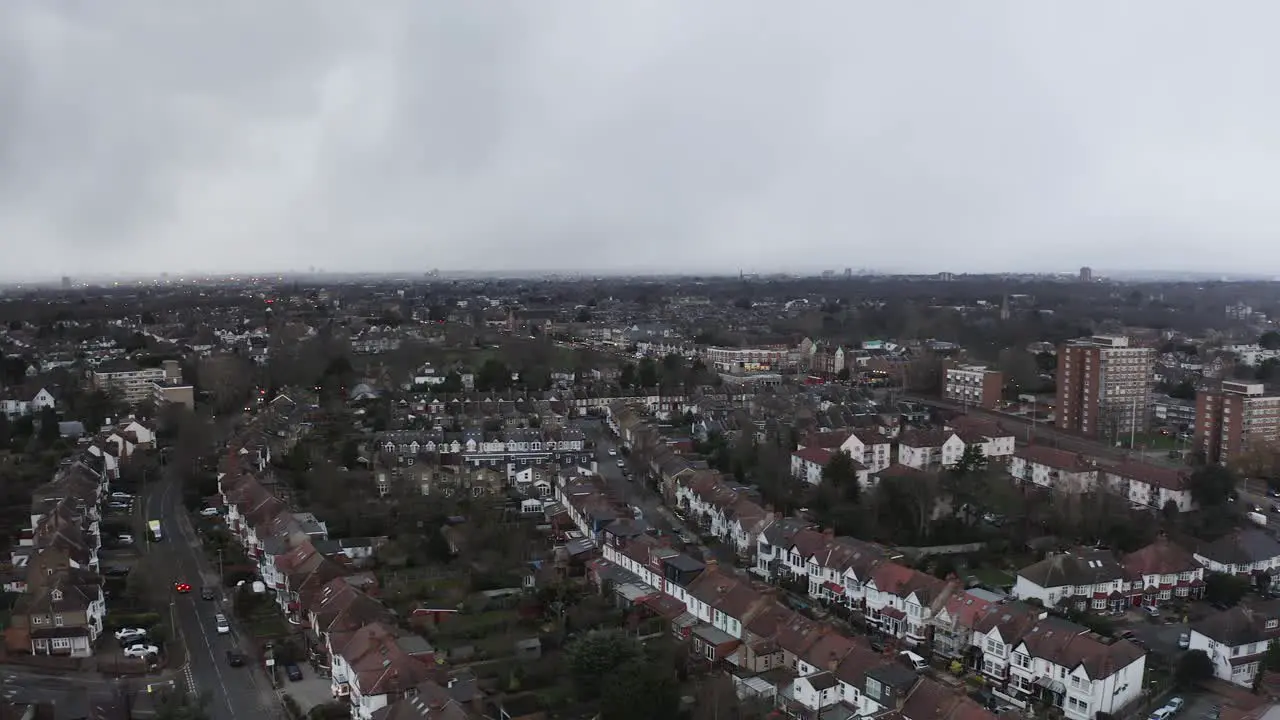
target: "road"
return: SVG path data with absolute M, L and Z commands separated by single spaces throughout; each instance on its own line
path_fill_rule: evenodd
M 597 455 L 597 472 L 614 496 L 641 510 L 645 522 L 666 534 L 683 535 L 696 538 L 698 534 L 689 531 L 663 502 L 661 497 L 649 483 L 651 474 L 648 467 L 642 467 L 624 457 L 618 449 L 616 438 L 601 421 L 585 421 L 579 424 L 583 430 L 595 442 Z M 689 544 L 686 550 L 697 551 L 702 559 L 713 557 L 712 550 L 700 543 Z M 620 459 L 628 464 L 629 477 L 617 464 Z
M 220 579 L 205 557 L 198 537 L 181 502 L 182 492 L 173 471 L 170 477 L 149 487 L 144 499 L 144 511 L 148 519 L 161 518 L 163 540 L 148 543 L 148 564 L 170 588 L 170 618 L 188 651 L 183 673 L 189 688 L 197 694 L 207 694 L 210 699 L 209 709 L 212 720 L 284 717 L 282 708 L 262 669 L 251 664 L 233 669 L 226 662 L 226 651 L 238 645 L 246 648 L 250 646 L 234 639 L 239 633 L 224 637 L 217 634 L 214 622 L 221 601 L 202 601 L 199 590 L 203 586 L 212 586 L 222 591 Z M 192 585 L 193 591 L 183 595 L 172 591 L 171 586 L 178 581 Z

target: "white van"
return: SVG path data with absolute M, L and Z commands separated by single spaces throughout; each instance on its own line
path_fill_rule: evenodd
M 922 671 L 929 668 L 929 664 L 922 656 L 910 651 L 903 651 L 898 654 L 902 658 L 916 671 Z

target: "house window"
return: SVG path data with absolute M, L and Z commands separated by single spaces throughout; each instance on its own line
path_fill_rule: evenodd
M 45 618 L 42 616 L 31 616 L 31 623 L 34 625 L 39 625 L 44 624 Z
M 52 649 L 69 649 L 71 646 L 71 639 L 67 638 L 55 638 L 51 640 L 51 645 Z
M 991 638 L 987 638 L 985 642 L 985 652 L 998 657 L 1004 657 L 1005 653 L 1005 645 L 997 639 Z
M 54 625 L 59 627 L 63 626 L 63 617 L 60 613 L 54 616 Z
M 1280 624 L 1280 620 L 1276 620 L 1268 620 L 1265 625 L 1265 629 L 1276 629 Z
M 1077 713 L 1086 715 L 1088 714 L 1089 706 L 1088 702 L 1072 696 L 1067 697 L 1067 705 L 1069 709 Z
M 882 685 L 879 681 L 868 677 L 867 682 L 867 695 L 872 698 L 878 700 L 881 696 Z

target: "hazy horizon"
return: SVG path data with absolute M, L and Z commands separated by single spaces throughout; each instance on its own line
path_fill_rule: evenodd
M 1280 267 L 1280 206 L 1271 199 L 1280 150 L 1270 68 L 1280 66 L 1280 50 L 1268 35 L 1280 7 L 1250 0 L 1224 7 L 1181 0 L 1139 0 L 1105 7 L 1019 3 L 896 5 L 819 1 L 785 9 L 762 0 L 528 5 L 388 0 L 372 8 L 329 0 L 286 6 L 236 1 L 196 6 L 129 0 L 106 4 L 13 0 L 0 5 L 0 252 L 0 282 L 113 275 L 301 271 L 396 273 L 732 274 L 870 269 L 887 273 L 1071 273 L 1086 265 L 1098 272 L 1233 275 Z

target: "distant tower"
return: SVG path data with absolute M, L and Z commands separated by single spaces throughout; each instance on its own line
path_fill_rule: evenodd
M 61 286 L 63 290 L 67 290 L 71 289 L 72 285 L 72 279 L 68 276 L 62 276 L 61 281 Z
M 1003 321 L 1007 321 L 1010 317 L 1010 311 L 1008 298 L 1007 294 L 1003 296 L 999 317 Z
M 845 279 L 850 279 L 852 276 L 852 268 L 845 267 L 844 271 L 844 275 Z
M 1093 283 L 1093 272 L 1091 268 L 1086 266 L 1079 269 L 1079 281 L 1082 283 Z

